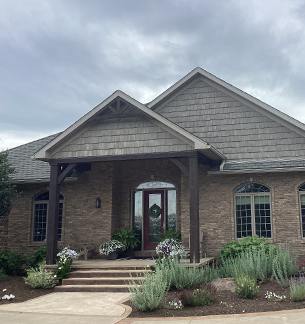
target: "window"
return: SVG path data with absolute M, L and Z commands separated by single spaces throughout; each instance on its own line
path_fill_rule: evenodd
M 235 189 L 235 199 L 236 233 L 237 238 L 240 238 L 248 236 L 255 236 L 271 238 L 272 234 L 271 223 L 271 212 L 270 193 L 270 189 L 263 185 L 255 183 L 247 183 L 241 185 Z
M 34 199 L 33 214 L 33 241 L 38 242 L 44 241 L 46 239 L 47 219 L 48 212 L 49 194 L 50 193 L 46 192 L 36 196 Z M 59 206 L 59 216 L 57 234 L 57 238 L 59 241 L 61 240 L 62 232 L 63 205 L 63 201 L 64 199 L 63 195 L 60 195 Z
M 301 227 L 302 237 L 305 238 L 305 183 L 299 187 L 299 199 L 300 203 L 301 221 Z

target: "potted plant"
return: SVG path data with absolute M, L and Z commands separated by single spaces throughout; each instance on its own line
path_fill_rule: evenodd
M 138 246 L 140 242 L 136 237 L 135 233 L 132 230 L 128 229 L 124 228 L 126 229 L 121 229 L 114 233 L 112 237 L 113 239 L 118 241 L 122 243 L 125 247 L 125 250 L 121 251 L 121 254 L 123 251 L 123 256 L 132 255 L 134 249 Z
M 106 256 L 107 259 L 112 260 L 117 259 L 118 255 L 120 251 L 126 250 L 126 246 L 122 243 L 120 241 L 116 240 L 112 239 L 114 240 L 107 241 L 99 246 L 99 253 L 104 256 Z

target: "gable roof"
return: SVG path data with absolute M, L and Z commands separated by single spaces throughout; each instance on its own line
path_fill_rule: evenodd
M 51 159 L 49 152 L 56 146 L 64 142 L 67 138 L 73 134 L 83 126 L 90 120 L 99 113 L 106 109 L 110 103 L 117 99 L 121 99 L 128 103 L 152 119 L 166 127 L 170 132 L 174 133 L 188 141 L 192 143 L 195 150 L 209 151 L 213 155 L 220 159 L 224 159 L 224 156 L 213 147 L 204 141 L 190 133 L 185 130 L 161 115 L 155 112 L 128 95 L 121 91 L 117 89 L 112 95 L 107 98 L 102 102 L 61 133 L 33 155 L 33 158 L 36 159 L 46 160 Z
M 300 132 L 300 130 L 302 135 L 305 135 L 305 124 L 269 105 L 236 87 L 219 78 L 205 70 L 199 67 L 196 67 L 190 72 L 185 76 L 179 80 L 150 102 L 145 105 L 154 110 L 158 106 L 165 101 L 178 90 L 184 86 L 187 83 L 197 76 L 200 75 L 204 77 L 208 80 L 228 91 L 236 95 L 240 98 L 258 107 L 263 111 L 268 114 L 269 117 L 274 118 L 278 121 L 282 122 L 286 126 L 292 126 L 296 132 Z

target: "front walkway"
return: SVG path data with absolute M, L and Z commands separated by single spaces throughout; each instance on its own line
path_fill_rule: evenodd
M 244 314 L 234 315 L 218 315 L 201 317 L 161 318 L 150 318 L 136 319 L 128 318 L 123 320 L 118 323 L 121 324 L 175 324 L 173 323 L 182 324 L 259 324 L 305 324 L 305 309 L 298 309 L 296 310 L 290 310 L 273 312 L 257 313 Z
M 34 324 L 38 323 L 51 324 L 61 323 L 70 324 L 93 324 L 97 323 L 102 324 L 115 323 L 128 316 L 131 309 L 127 306 L 121 304 L 128 299 L 129 293 L 97 293 L 61 292 L 59 293 L 53 293 L 30 300 L 25 302 L 8 304 L 0 306 L 0 323 L 21 324 Z

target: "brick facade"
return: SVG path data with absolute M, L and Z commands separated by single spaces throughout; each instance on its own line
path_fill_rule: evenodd
M 91 170 L 81 174 L 77 180 L 65 182 L 62 191 L 64 199 L 63 240 L 60 244 L 78 247 L 85 245 L 95 245 L 110 238 L 112 232 L 120 228 L 131 226 L 132 202 L 132 192 L 140 183 L 152 180 L 171 182 L 177 187 L 177 222 L 182 234 L 184 244 L 188 247 L 189 237 L 189 213 L 188 180 L 186 176 L 181 174 L 180 169 L 169 160 L 164 159 L 160 160 L 151 160 L 126 161 L 102 163 L 92 163 Z M 235 238 L 234 209 L 234 188 L 243 182 L 252 181 L 264 184 L 271 189 L 272 209 L 272 241 L 283 245 L 287 245 L 292 252 L 299 256 L 305 257 L 305 240 L 301 236 L 300 213 L 298 194 L 298 188 L 305 180 L 305 172 L 275 173 L 232 175 L 209 175 L 201 164 L 200 169 L 200 236 L 202 241 L 201 248 L 203 255 L 217 255 L 223 244 Z M 42 243 L 31 242 L 32 232 L 33 196 L 48 189 L 47 184 L 23 185 L 20 191 L 8 218 L 0 222 L 0 248 L 7 248 L 21 252 L 30 253 Z M 95 201 L 97 197 L 101 197 L 101 208 L 95 208 Z

